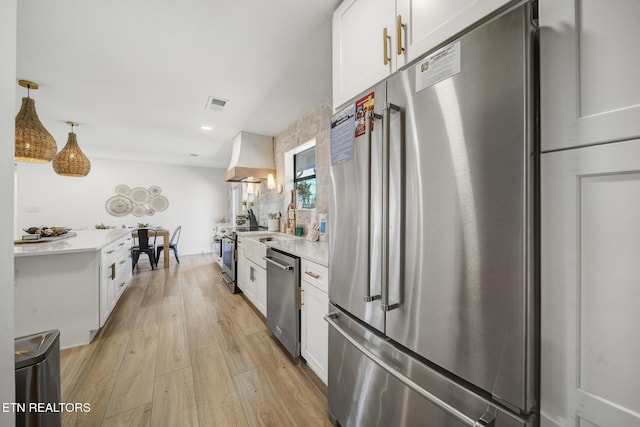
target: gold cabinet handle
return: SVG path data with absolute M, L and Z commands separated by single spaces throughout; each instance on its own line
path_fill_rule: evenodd
M 315 279 L 319 279 L 320 275 L 309 271 L 305 271 L 305 274 Z
M 112 263 L 110 267 L 111 269 L 111 277 L 110 277 L 112 280 L 115 279 L 116 271 L 116 264 L 114 263 Z
M 402 23 L 402 19 L 401 15 L 397 15 L 397 53 L 399 56 L 402 55 L 405 49 L 402 45 L 402 35 L 405 24 Z
M 388 48 L 391 37 L 388 34 L 388 30 L 386 26 L 383 30 L 383 54 L 384 58 L 383 59 L 384 65 L 388 65 L 391 60 L 390 56 L 389 55 Z
M 254 272 L 255 274 L 255 270 L 251 265 L 250 268 L 250 279 L 252 282 L 255 281 L 255 277 Z
M 299 309 L 301 310 L 304 304 L 303 301 L 303 292 L 304 290 L 301 286 L 299 289 Z

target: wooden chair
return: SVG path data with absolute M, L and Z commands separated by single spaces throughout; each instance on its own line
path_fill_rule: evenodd
M 169 245 L 169 250 L 173 250 L 176 260 L 178 264 L 180 263 L 178 251 L 177 246 L 180 236 L 181 232 L 181 226 L 178 226 L 174 231 L 170 240 Z M 158 244 L 156 250 L 156 258 L 155 262 L 157 267 L 161 252 L 164 250 L 164 244 Z
M 155 258 L 156 237 L 155 232 L 152 238 L 152 243 L 150 243 L 149 236 L 149 229 L 142 228 L 137 230 L 138 245 L 134 245 L 131 250 L 132 252 L 132 271 L 134 270 L 140 256 L 143 252 L 148 255 L 152 269 L 156 268 L 153 266 L 158 264 Z

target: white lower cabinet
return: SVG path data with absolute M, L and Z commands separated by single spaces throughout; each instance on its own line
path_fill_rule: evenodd
M 248 300 L 259 310 L 262 315 L 266 317 L 266 270 L 247 258 L 246 260 L 245 269 L 245 288 L 243 291 Z
M 255 304 L 258 309 L 265 318 L 267 314 L 266 310 L 267 304 L 267 292 L 266 273 L 265 269 L 254 265 L 255 289 Z
M 328 345 L 328 325 L 324 318 L 328 311 L 328 268 L 304 259 L 301 262 L 301 286 L 302 290 L 301 297 L 301 354 L 309 366 L 326 385 L 327 383 Z
M 239 237 L 237 243 L 236 255 L 237 259 L 236 274 L 236 284 L 239 289 L 246 295 L 245 277 L 246 277 L 245 271 L 246 267 L 246 259 L 243 240 Z
M 103 326 L 132 277 L 131 256 L 132 237 L 129 235 L 122 238 L 102 249 L 101 254 L 100 289 L 100 326 Z
M 541 163 L 541 201 L 542 215 L 541 248 L 541 426 L 640 426 L 640 372 L 638 368 L 640 307 L 640 238 L 640 140 L 636 140 L 542 154 Z
M 244 265 L 242 269 L 244 276 L 244 284 L 242 288 L 242 291 L 245 296 L 251 303 L 255 305 L 256 286 L 255 282 L 254 273 L 255 268 L 253 263 L 245 257 Z

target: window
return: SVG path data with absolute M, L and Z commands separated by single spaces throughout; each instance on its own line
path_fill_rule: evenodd
M 299 209 L 314 209 L 316 206 L 316 151 L 315 145 L 294 155 L 294 187 L 296 191 L 296 207 Z

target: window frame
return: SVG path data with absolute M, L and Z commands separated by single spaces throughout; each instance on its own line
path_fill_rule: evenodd
M 284 200 L 285 200 L 285 209 L 289 202 L 290 198 L 289 193 L 295 189 L 295 165 L 294 163 L 295 155 L 305 151 L 308 149 L 312 148 L 316 149 L 316 208 L 297 208 L 297 210 L 309 211 L 316 210 L 318 202 L 317 183 L 317 150 L 316 139 L 313 138 L 308 141 L 293 148 L 285 152 L 284 161 L 285 176 L 284 189 L 286 193 Z

